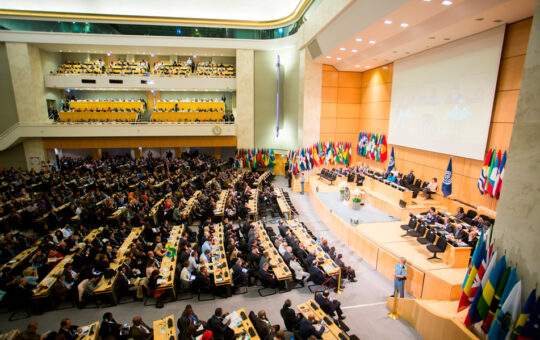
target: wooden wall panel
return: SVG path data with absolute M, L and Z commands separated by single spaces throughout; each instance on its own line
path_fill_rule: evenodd
M 337 87 L 322 87 L 322 91 L 321 96 L 322 103 L 336 103 L 337 101 Z
M 360 88 L 361 84 L 362 74 L 358 72 L 339 72 L 339 81 L 337 86 L 340 87 L 351 87 Z
M 337 110 L 336 114 L 337 118 L 355 118 L 357 119 L 360 115 L 361 104 L 337 103 Z
M 331 87 L 338 87 L 339 72 L 335 71 L 327 71 L 323 70 L 322 77 L 322 86 Z
M 527 49 L 532 22 L 532 19 L 526 19 L 508 26 L 505 33 L 505 38 L 503 50 L 503 58 L 507 58 L 520 55 L 525 55 Z
M 496 93 L 492 119 L 492 122 L 496 122 L 499 123 L 504 122 L 509 123 L 513 123 L 518 101 L 519 95 L 519 90 L 509 90 L 507 91 L 500 91 Z
M 522 71 L 524 66 L 525 59 L 525 55 L 518 56 L 502 59 L 499 73 L 499 77 L 497 87 L 497 91 L 517 90 L 520 89 L 522 75 Z
M 355 103 L 359 104 L 362 100 L 362 96 L 363 92 L 361 88 L 355 88 L 347 87 L 343 88 L 338 86 L 337 91 L 337 102 L 340 103 Z
M 321 103 L 321 118 L 336 118 L 337 110 L 337 103 L 333 102 L 329 103 Z
M 321 134 L 325 134 L 329 133 L 334 134 L 336 130 L 336 119 L 334 118 L 324 118 L 322 119 L 321 120 Z

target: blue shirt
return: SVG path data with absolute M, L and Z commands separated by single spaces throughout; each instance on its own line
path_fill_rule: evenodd
M 395 275 L 399 275 L 406 276 L 407 274 L 407 269 L 406 265 L 401 265 L 401 263 L 397 263 L 395 267 Z

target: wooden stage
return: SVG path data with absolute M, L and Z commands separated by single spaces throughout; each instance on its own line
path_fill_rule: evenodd
M 314 191 L 324 192 L 338 191 L 339 180 L 332 185 L 328 185 L 326 181 L 317 179 L 318 176 L 314 175 L 309 178 L 308 190 L 312 192 L 310 196 L 312 203 L 320 218 L 336 236 L 357 254 L 367 263 L 393 282 L 394 268 L 400 256 L 407 258 L 408 275 L 405 284 L 406 291 L 416 298 L 435 300 L 458 300 L 461 293 L 461 286 L 466 273 L 471 249 L 467 247 L 454 247 L 449 244 L 445 252 L 438 255 L 442 260 L 427 260 L 433 254 L 412 237 L 401 237 L 405 233 L 399 226 L 408 223 L 410 213 L 417 213 L 427 211 L 430 206 L 437 205 L 433 200 L 429 200 L 426 205 L 423 199 L 412 199 L 411 205 L 404 208 L 399 207 L 398 202 L 363 187 L 358 188 L 365 192 L 365 201 L 376 208 L 401 219 L 402 221 L 370 223 L 364 223 L 354 226 L 337 215 L 318 198 Z M 351 191 L 357 188 L 355 183 L 347 183 Z M 339 204 L 352 204 L 349 202 Z

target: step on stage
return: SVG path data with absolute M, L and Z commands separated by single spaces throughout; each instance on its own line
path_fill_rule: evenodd
M 407 258 L 408 275 L 405 284 L 406 291 L 417 298 L 437 300 L 458 300 L 461 293 L 461 286 L 466 273 L 471 250 L 471 247 L 454 247 L 449 244 L 445 252 L 437 255 L 442 259 L 427 260 L 433 255 L 413 237 L 401 237 L 405 233 L 399 226 L 408 223 L 410 213 L 416 213 L 427 211 L 432 204 L 436 206 L 437 202 L 430 200 L 426 203 L 421 199 L 413 199 L 410 205 L 404 208 L 399 206 L 399 200 L 374 191 L 367 188 L 359 187 L 365 194 L 365 205 L 361 207 L 359 211 L 355 211 L 350 207 L 351 202 L 340 202 L 338 185 L 340 180 L 331 185 L 313 175 L 309 179 L 310 198 L 317 213 L 321 219 L 337 237 L 362 258 L 367 263 L 389 279 L 393 281 L 394 268 L 400 256 Z M 356 183 L 347 183 L 350 190 L 356 189 Z M 351 217 L 358 220 L 359 224 L 351 225 Z

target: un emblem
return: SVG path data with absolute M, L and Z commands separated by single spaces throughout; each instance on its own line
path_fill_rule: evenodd
M 452 178 L 452 173 L 450 171 L 446 171 L 445 176 L 443 181 L 443 185 L 444 184 L 448 185 L 451 184 Z

